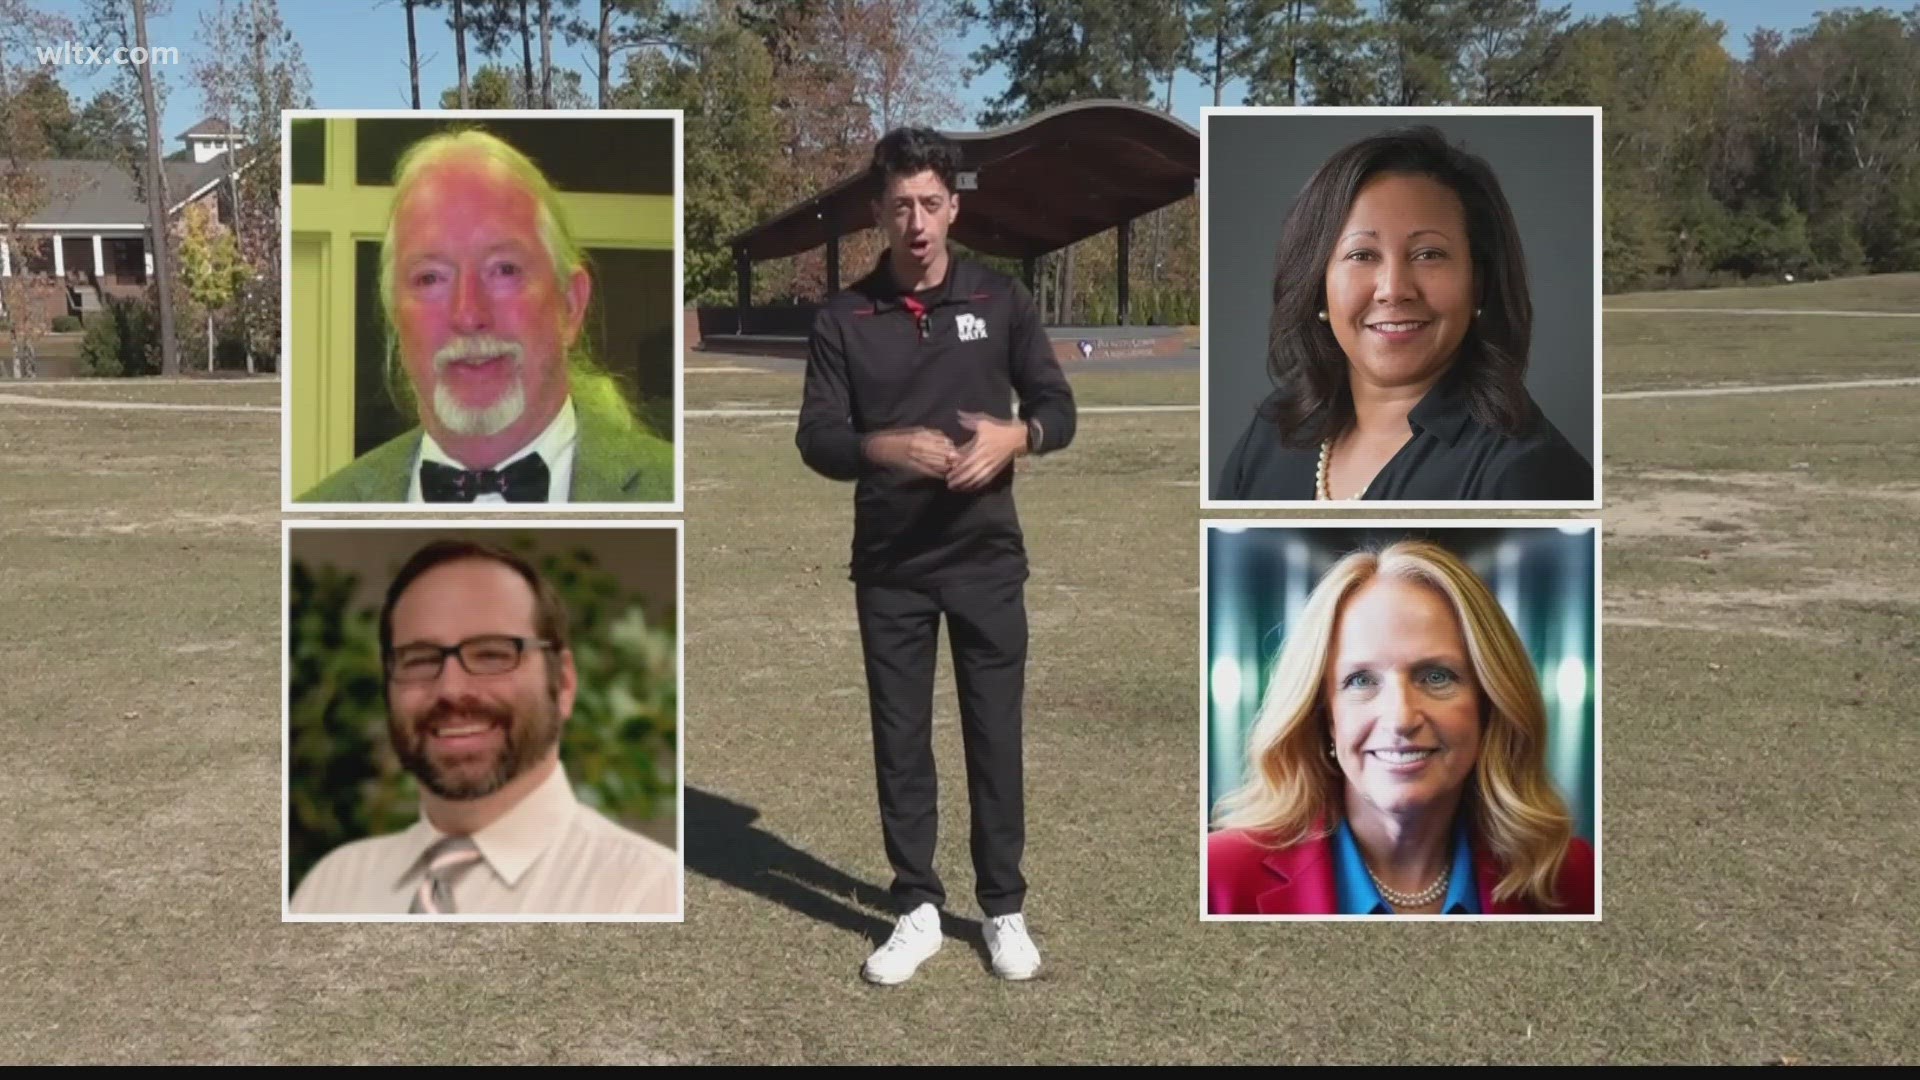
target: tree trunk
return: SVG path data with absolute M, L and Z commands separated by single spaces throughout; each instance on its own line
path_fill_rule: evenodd
M 551 50 L 552 23 L 551 0 L 539 0 L 540 15 L 541 65 L 541 109 L 553 109 L 552 90 L 552 73 Z
M 227 182 L 233 201 L 233 235 L 237 247 L 240 239 L 244 234 L 241 213 L 241 198 L 237 178 L 233 172 L 232 159 L 235 153 L 235 148 L 230 142 L 228 152 L 222 157 L 227 163 Z M 251 361 L 250 342 L 250 323 L 246 303 L 239 302 L 236 311 L 241 339 L 249 351 L 249 365 Z M 214 220 L 218 223 L 217 205 Z M 227 130 L 233 131 L 230 123 Z
M 210 309 L 206 317 L 207 345 L 207 374 L 213 374 L 215 366 L 215 340 L 214 319 Z
M 457 64 L 457 95 L 458 107 L 463 110 L 470 108 L 470 97 L 465 36 L 464 8 L 462 0 L 452 0 Z
M 1218 21 L 1215 29 L 1213 75 L 1213 104 L 1217 107 L 1222 104 L 1223 85 L 1223 59 L 1225 30 L 1223 21 Z
M 403 0 L 407 26 L 408 64 L 410 77 L 412 109 L 417 111 L 422 108 L 420 94 L 419 63 L 415 22 L 415 7 L 419 0 Z
M 265 52 L 265 39 L 261 29 L 263 23 L 262 0 L 252 0 L 250 29 L 253 43 L 251 81 L 257 92 L 269 85 Z M 222 157 L 226 165 L 227 182 L 233 202 L 233 235 L 237 248 L 245 234 L 241 192 L 234 169 L 234 160 L 239 148 L 230 140 L 234 125 L 230 119 L 227 123 L 230 139 L 227 153 Z M 236 311 L 241 339 L 251 366 L 251 340 L 248 304 L 239 301 Z M 255 147 L 267 145 L 268 141 L 260 132 L 247 132 Z
M 611 0 L 600 0 L 599 15 L 599 30 L 597 38 L 598 76 L 598 108 L 604 109 L 609 108 L 611 47 Z
M 1296 0 L 1290 7 L 1288 22 L 1288 76 L 1287 105 L 1292 106 L 1297 105 L 1299 36 L 1300 3 Z
M 132 0 L 136 43 L 148 62 L 137 65 L 146 129 L 147 192 L 148 225 L 153 250 L 158 297 L 163 376 L 177 376 L 180 371 L 175 329 L 169 258 L 171 244 L 167 231 L 167 194 L 160 147 L 160 117 L 154 90 L 150 53 L 148 49 L 145 0 Z
M 535 107 L 535 93 L 534 72 L 531 47 L 531 29 L 527 12 L 527 0 L 518 0 L 519 20 L 522 41 L 523 63 L 523 101 L 528 109 Z

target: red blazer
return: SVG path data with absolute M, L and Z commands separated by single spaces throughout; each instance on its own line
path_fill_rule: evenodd
M 1274 847 L 1259 834 L 1245 830 L 1226 830 L 1209 834 L 1207 846 L 1206 887 L 1208 914 L 1334 915 L 1339 913 L 1334 876 L 1336 860 L 1332 834 L 1284 848 Z M 1505 871 L 1478 843 L 1472 845 L 1480 910 L 1487 915 L 1536 914 L 1592 914 L 1594 910 L 1594 853 L 1590 844 L 1578 837 L 1572 838 L 1556 883 L 1561 908 L 1537 910 L 1530 901 L 1519 899 L 1495 902 L 1492 893 Z

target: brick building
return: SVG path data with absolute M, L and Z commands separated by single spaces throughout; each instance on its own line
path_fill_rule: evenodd
M 52 275 L 66 286 L 49 297 L 47 316 L 82 315 L 103 309 L 108 298 L 142 295 L 154 268 L 145 205 L 130 174 L 117 163 L 85 160 L 48 160 L 33 166 L 46 179 L 47 204 L 15 234 L 13 242 L 0 235 L 0 277 L 23 273 Z M 163 162 L 170 220 L 195 202 L 213 204 L 223 224 L 232 225 L 231 197 L 225 186 L 229 154 L 234 154 L 240 171 L 253 166 L 262 155 L 248 155 L 240 147 L 245 137 L 209 118 L 180 135 L 186 147 Z

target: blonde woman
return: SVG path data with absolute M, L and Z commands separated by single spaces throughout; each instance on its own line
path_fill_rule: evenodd
M 1356 551 L 1336 564 L 1315 589 L 1283 647 L 1248 744 L 1249 782 L 1222 800 L 1208 845 L 1207 906 L 1213 914 L 1590 914 L 1594 909 L 1594 858 L 1591 846 L 1572 834 L 1568 813 L 1545 774 L 1545 708 L 1532 664 L 1512 626 L 1483 582 L 1449 551 L 1427 542 L 1401 541 L 1376 552 Z

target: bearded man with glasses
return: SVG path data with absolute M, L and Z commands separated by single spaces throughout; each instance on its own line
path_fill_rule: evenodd
M 302 881 L 290 904 L 294 914 L 675 914 L 680 900 L 680 861 L 674 851 L 618 825 L 576 800 L 559 757 L 560 736 L 575 701 L 577 679 L 562 601 L 531 564 L 511 552 L 467 541 L 433 541 L 412 556 L 389 587 L 379 624 L 391 740 L 398 758 L 421 786 L 421 817 L 400 833 L 354 841 L 327 854 Z

